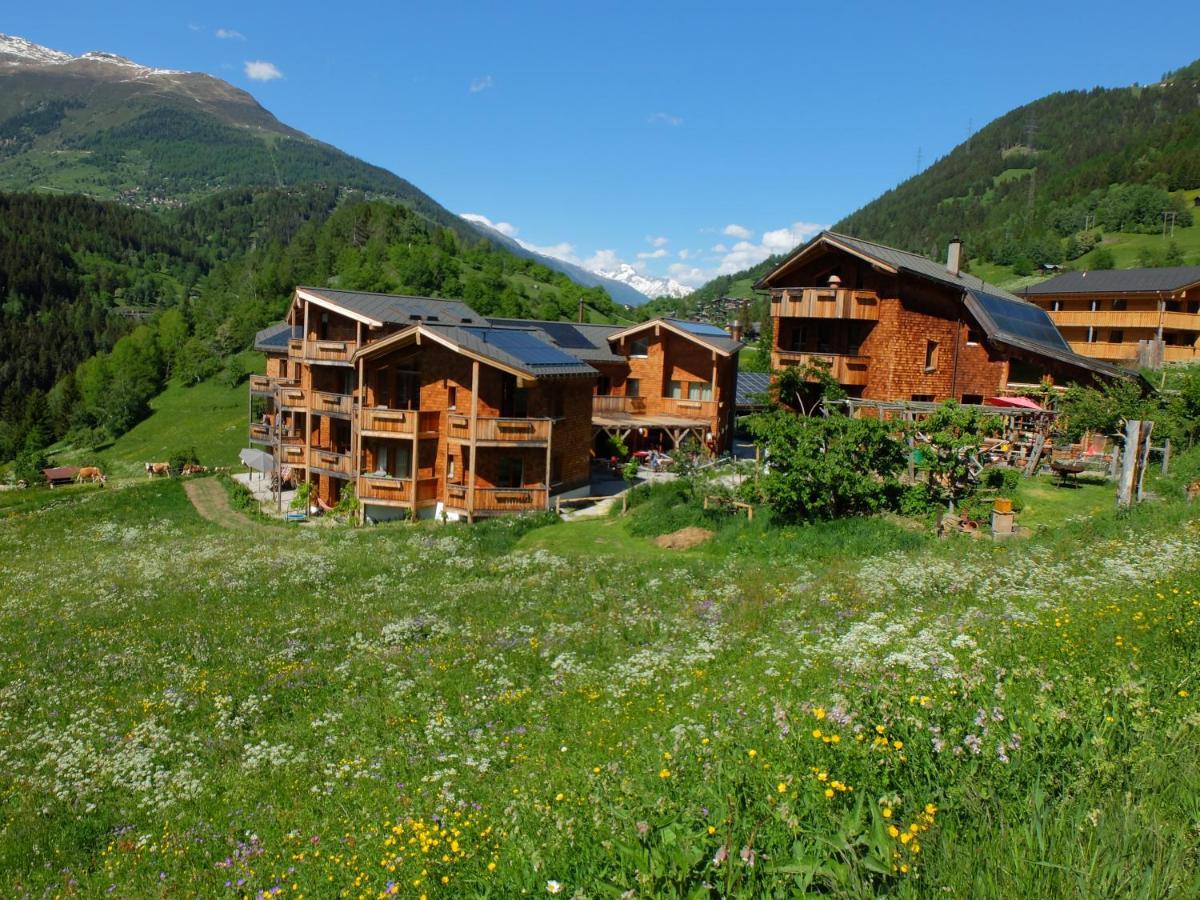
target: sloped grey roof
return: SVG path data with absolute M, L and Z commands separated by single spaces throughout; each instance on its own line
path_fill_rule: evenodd
M 723 329 L 712 324 L 674 318 L 668 318 L 664 320 L 682 329 L 706 344 L 727 353 L 735 352 L 741 349 L 743 342 L 735 340 Z
M 556 346 L 544 338 L 537 328 L 510 328 L 487 325 L 476 326 L 472 325 L 447 326 L 425 323 L 430 330 L 468 351 L 534 377 L 558 377 L 595 376 L 598 371 L 571 353 Z
M 266 352 L 287 352 L 289 339 L 293 337 L 297 338 L 301 337 L 299 328 L 294 329 L 284 321 L 267 327 L 256 333 L 254 340 L 254 349 Z
M 1064 294 L 1087 294 L 1133 292 L 1176 291 L 1200 283 L 1200 266 L 1180 266 L 1178 267 L 1120 269 L 1064 273 L 1054 278 L 1024 288 L 1018 293 L 1028 296 Z
M 755 396 L 769 392 L 771 373 L 748 372 L 739 370 L 737 374 L 736 397 L 736 406 L 740 408 L 759 406 L 762 401 Z
M 303 286 L 296 288 L 320 297 L 340 307 L 376 321 L 392 324 L 409 324 L 419 321 L 454 324 L 487 321 L 465 303 L 461 301 L 411 296 L 340 290 Z
M 608 338 L 624 326 L 554 321 L 490 317 L 486 321 L 495 326 L 537 329 L 545 340 L 578 358 L 590 362 L 624 362 L 624 357 L 612 351 Z

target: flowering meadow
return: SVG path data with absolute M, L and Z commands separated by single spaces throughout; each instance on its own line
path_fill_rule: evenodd
M 1200 524 L 1183 501 L 1155 503 L 1118 518 L 1105 488 L 1091 510 L 1023 542 L 939 541 L 904 524 L 876 518 L 785 529 L 739 520 L 693 551 L 665 551 L 627 533 L 622 518 L 567 524 L 504 521 L 478 526 L 390 526 L 360 530 L 270 526 L 228 531 L 198 518 L 178 483 L 0 494 L 0 897 L 656 897 L 753 896 L 1150 897 L 1199 896 Z

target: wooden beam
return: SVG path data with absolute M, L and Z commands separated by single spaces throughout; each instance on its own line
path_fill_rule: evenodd
M 477 433 L 478 410 L 479 400 L 479 360 L 472 360 L 472 374 L 469 451 L 470 457 L 470 479 L 468 483 L 468 522 L 474 522 L 474 509 L 475 491 L 477 476 Z
M 548 426 L 545 457 L 545 462 L 544 479 L 546 486 L 546 492 L 545 509 L 549 510 L 550 506 L 551 476 L 551 450 L 554 422 L 552 418 Z

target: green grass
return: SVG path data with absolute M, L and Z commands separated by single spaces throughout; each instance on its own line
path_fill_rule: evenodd
M 151 402 L 152 414 L 114 442 L 97 448 L 78 448 L 61 444 L 51 448 L 52 462 L 57 465 L 98 465 L 112 478 L 144 477 L 143 464 L 150 461 L 166 461 L 174 451 L 194 448 L 202 464 L 209 466 L 234 466 L 238 464 L 238 451 L 247 446 L 248 388 L 245 382 L 231 387 L 214 379 L 192 386 L 173 382 Z M 263 372 L 262 354 L 249 352 L 241 355 L 241 362 L 247 371 Z
M 541 896 L 559 882 L 566 897 L 791 897 L 812 890 L 835 896 L 964 897 L 1195 896 L 1200 888 L 1194 850 L 1200 771 L 1195 752 L 1200 663 L 1200 538 L 1195 505 L 1159 502 L 1117 516 L 1108 488 L 1057 489 L 1041 480 L 1021 486 L 1022 515 L 1048 525 L 1027 541 L 939 540 L 903 521 L 876 518 L 782 528 L 732 517 L 714 521 L 714 540 L 690 551 L 661 551 L 650 542 L 669 491 L 645 499 L 626 516 L 555 525 L 542 518 L 461 525 L 225 531 L 199 518 L 176 481 L 139 481 L 120 491 L 80 488 L 0 492 L 0 896 L 153 896 L 387 896 Z

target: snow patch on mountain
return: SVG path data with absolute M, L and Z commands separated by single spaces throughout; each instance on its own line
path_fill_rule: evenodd
M 131 70 L 139 77 L 154 75 L 178 75 L 187 73 L 177 70 L 147 67 L 121 56 L 103 51 L 90 51 L 79 56 L 46 47 L 17 36 L 0 34 L 0 63 L 12 66 L 35 64 L 36 65 L 63 65 L 79 61 L 115 66 Z
M 663 296 L 679 298 L 689 295 L 694 290 L 670 278 L 658 278 L 639 273 L 635 267 L 627 263 L 623 263 L 615 270 L 592 269 L 596 274 L 628 285 L 651 299 Z

